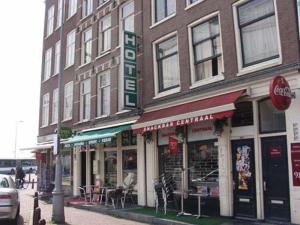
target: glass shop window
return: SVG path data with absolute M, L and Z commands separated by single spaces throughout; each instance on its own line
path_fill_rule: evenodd
M 123 150 L 122 154 L 123 174 L 123 182 L 126 186 L 130 187 L 134 187 L 136 185 L 137 179 L 137 151 L 135 150 Z
M 104 165 L 105 169 L 105 185 L 115 187 L 117 183 L 117 151 L 108 151 L 104 152 L 104 157 L 105 161 Z
M 232 127 L 250 126 L 253 125 L 253 109 L 252 102 L 241 102 L 235 104 L 236 109 L 232 118 Z
M 177 153 L 170 153 L 167 145 L 161 146 L 159 146 L 159 171 L 159 175 L 162 175 L 164 172 L 167 176 L 171 176 L 173 177 L 176 184 L 175 190 L 180 190 L 181 188 L 181 169 L 183 166 L 183 151 L 182 144 L 179 144 L 179 149 Z
M 219 186 L 218 181 L 219 177 L 218 168 L 218 148 L 215 144 L 216 140 L 210 140 L 208 141 L 194 142 L 188 144 L 188 168 L 190 168 L 189 173 L 189 189 L 194 192 L 202 193 L 209 196 L 214 197 L 219 197 Z
M 130 130 L 122 132 L 122 146 L 125 146 L 136 145 L 136 134 L 134 134 L 132 130 Z
M 117 147 L 117 139 L 116 138 L 112 138 L 112 140 L 113 141 L 104 143 L 104 148 L 110 148 Z
M 286 131 L 286 122 L 285 115 L 284 111 L 280 111 L 275 108 L 272 103 L 270 99 L 265 99 L 260 101 L 259 100 L 258 106 L 259 104 L 259 117 L 260 133 L 282 132 Z
M 63 185 L 71 185 L 71 152 L 69 151 L 63 151 L 62 154 L 62 181 Z

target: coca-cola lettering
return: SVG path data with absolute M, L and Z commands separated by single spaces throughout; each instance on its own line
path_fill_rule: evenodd
M 274 95 L 276 95 L 286 97 L 290 97 L 290 98 L 292 97 L 290 88 L 288 87 L 286 87 L 282 88 L 278 86 L 280 85 L 276 85 L 274 89 Z
M 270 88 L 269 91 L 271 100 L 275 108 L 282 111 L 288 109 L 291 103 L 292 95 L 292 93 L 289 85 L 285 78 L 281 76 L 277 76 L 273 78 L 270 84 Z

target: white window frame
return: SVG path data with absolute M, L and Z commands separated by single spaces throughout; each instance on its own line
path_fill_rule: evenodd
M 60 58 L 61 52 L 60 54 L 61 47 L 61 43 L 59 40 L 57 43 L 56 41 L 55 48 L 55 53 L 54 68 L 54 75 L 57 75 L 59 73 L 60 65 Z
M 98 40 L 99 40 L 98 47 L 98 55 L 101 55 L 105 53 L 110 50 L 111 50 L 111 27 L 112 29 L 111 23 L 111 16 L 110 14 L 100 19 L 99 22 L 98 27 L 99 25 Z M 103 36 L 104 32 L 108 32 L 110 33 L 109 37 L 109 45 L 107 49 L 102 49 L 104 48 L 103 41 Z M 110 25 L 107 29 L 103 30 L 103 24 L 102 22 L 107 19 L 109 19 L 110 21 Z
M 73 103 L 73 81 L 71 81 L 66 84 L 65 83 L 64 92 L 64 121 L 70 120 L 72 119 Z
M 58 121 L 58 88 L 57 88 L 53 90 L 52 99 L 52 120 L 51 118 L 52 124 L 56 124 Z
M 53 5 L 48 9 L 47 14 L 47 24 L 46 37 L 50 36 L 53 33 L 54 29 L 54 22 L 55 6 Z
M 84 18 L 90 15 L 93 11 L 93 0 L 82 0 L 82 18 Z
M 202 2 L 206 0 L 196 0 L 196 2 L 192 3 L 190 3 L 190 0 L 186 0 L 186 6 L 185 10 L 187 10 L 195 6 L 196 5 L 197 5 Z
M 221 20 L 219 11 L 218 11 L 197 20 L 188 25 L 188 29 L 189 47 L 190 67 L 191 75 L 191 84 L 190 88 L 193 88 L 205 85 L 223 80 L 224 80 L 224 58 L 222 42 L 222 37 Z M 219 23 L 220 43 L 221 54 L 222 61 L 221 70 L 221 74 L 219 74 L 210 78 L 205 79 L 197 81 L 196 80 L 196 74 L 194 62 L 194 56 L 193 39 L 192 28 L 202 23 L 204 23 L 215 17 L 218 17 Z
M 93 36 L 93 32 L 92 27 L 90 27 L 86 29 L 82 32 L 81 41 L 81 65 L 84 65 L 90 63 L 92 60 L 92 48 Z M 90 59 L 86 61 L 85 60 L 87 52 L 86 51 L 87 45 L 90 41 L 91 44 L 90 51 L 91 56 L 90 54 Z M 87 32 L 91 32 L 91 36 L 89 40 L 88 38 L 86 41 L 85 37 Z
M 158 21 L 155 21 L 156 12 L 155 8 L 156 10 L 155 0 L 151 0 L 151 20 L 152 24 L 150 28 L 150 29 L 159 25 L 172 18 L 176 16 L 177 10 L 177 4 L 176 2 L 175 8 L 175 12 L 164 18 Z
M 86 79 L 80 83 L 80 121 L 84 122 L 90 120 L 91 108 L 91 79 Z M 90 102 L 88 104 L 84 104 L 84 99 L 86 96 L 87 95 L 88 95 L 88 99 L 86 99 Z M 84 85 L 86 87 L 85 85 L 88 85 L 88 89 L 89 89 L 86 93 L 83 89 Z M 84 116 L 85 114 L 85 118 Z
M 62 8 L 63 8 L 62 4 L 62 0 L 57 0 L 58 4 L 57 9 L 57 16 L 56 25 L 56 29 L 60 27 L 62 24 Z
M 98 7 L 101 7 L 110 1 L 111 0 L 98 0 Z
M 68 13 L 68 19 L 70 18 L 77 13 L 77 0 L 69 0 Z
M 41 120 L 42 126 L 40 127 L 45 127 L 49 125 L 49 99 L 50 101 L 49 97 L 49 93 L 47 93 L 43 95 L 42 102 L 42 122 Z
M 127 17 L 133 16 L 134 18 L 134 26 L 135 24 L 135 2 L 133 0 L 131 1 L 126 2 L 120 6 L 119 13 L 119 27 L 120 25 L 119 32 L 120 30 L 119 35 L 120 44 L 122 44 L 123 40 L 123 35 L 124 31 L 123 26 L 124 28 L 124 19 L 129 18 Z M 123 8 L 130 4 L 133 3 L 133 13 L 132 13 L 126 17 L 123 17 Z M 134 29 L 135 31 L 135 26 Z
M 48 80 L 51 76 L 52 62 L 52 48 L 50 48 L 46 50 L 45 55 L 44 70 L 44 79 L 43 79 L 44 81 Z
M 99 100 L 102 99 L 101 93 L 103 88 L 109 87 L 109 93 L 111 90 L 111 77 L 109 69 L 108 71 L 103 72 L 99 74 L 98 73 L 97 86 L 97 116 L 100 117 L 105 117 L 109 115 L 110 115 L 111 111 L 110 109 L 111 105 L 111 101 L 109 101 L 109 110 L 108 108 L 109 113 L 107 114 L 103 114 L 102 111 L 103 102 Z M 101 81 L 100 77 L 102 76 L 108 76 L 109 78 L 109 84 L 104 86 L 101 86 Z M 111 98 L 111 93 L 110 96 Z
M 245 74 L 253 72 L 271 67 L 282 64 L 282 55 L 281 40 L 279 30 L 278 14 L 277 5 L 277 0 L 273 0 L 274 4 L 275 15 L 275 19 L 277 31 L 278 49 L 279 57 L 277 58 L 266 61 L 249 66 L 245 67 L 243 67 L 242 49 L 241 42 L 240 32 L 238 18 L 238 7 L 243 4 L 244 4 L 251 0 L 241 0 L 233 4 L 233 14 L 234 22 L 235 34 L 236 46 L 236 50 L 238 65 L 238 71 L 237 76 L 245 75 Z
M 76 33 L 75 29 L 73 30 L 67 34 L 66 54 L 66 58 L 65 67 L 67 68 L 73 65 L 74 65 L 75 57 L 75 49 L 76 37 Z M 71 42 L 69 41 L 74 40 Z M 74 35 L 74 37 L 71 36 Z
M 154 99 L 164 97 L 168 95 L 169 95 L 180 92 L 181 88 L 180 75 L 180 63 L 179 65 L 180 59 L 179 52 L 179 48 L 178 49 L 177 58 L 178 58 L 178 62 L 179 80 L 179 86 L 162 92 L 159 92 L 159 88 L 158 71 L 157 59 L 156 50 L 156 45 L 174 36 L 176 36 L 177 42 L 177 47 L 179 47 L 178 38 L 178 34 L 177 31 L 175 31 L 164 36 L 153 42 L 152 46 L 153 56 L 153 61 L 154 75 L 155 93 Z

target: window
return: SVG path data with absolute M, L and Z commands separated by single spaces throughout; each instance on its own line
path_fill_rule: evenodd
M 122 132 L 122 146 L 125 146 L 136 145 L 136 134 L 133 134 L 135 133 L 131 130 L 126 131 Z
M 46 51 L 45 55 L 45 59 L 44 72 L 44 80 L 46 80 L 50 78 L 51 72 L 51 64 L 52 52 L 52 48 L 50 48 Z
M 298 30 L 299 40 L 300 38 L 300 0 L 297 0 L 297 10 L 298 24 Z
M 42 111 L 42 127 L 47 126 L 49 122 L 49 93 L 48 93 L 44 95 L 43 94 Z
M 64 185 L 71 185 L 71 151 L 62 151 L 62 183 Z
M 85 64 L 91 62 L 92 50 L 92 30 L 90 27 L 89 29 L 83 32 L 82 35 L 82 64 Z
M 238 16 L 238 24 L 240 35 L 241 43 L 241 47 L 242 61 L 243 67 L 245 67 L 266 61 L 279 57 L 278 41 L 276 21 L 275 14 L 275 9 L 273 0 L 252 0 L 242 5 L 238 6 L 237 10 Z
M 55 55 L 54 70 L 54 74 L 58 74 L 60 69 L 60 51 L 61 45 L 59 40 L 55 45 Z
M 93 8 L 92 4 L 92 0 L 83 0 L 82 5 L 82 18 L 83 18 L 87 16 L 92 13 Z
M 134 32 L 134 3 L 132 0 L 131 2 L 123 6 L 121 10 L 121 14 L 122 28 L 123 31 L 127 31 Z
M 197 2 L 200 2 L 202 0 L 188 0 L 188 4 L 190 5 Z
M 192 41 L 193 53 L 194 68 L 192 68 L 193 74 L 194 74 L 193 79 L 194 82 L 202 80 L 211 78 L 221 74 L 222 70 L 222 59 L 220 38 L 219 23 L 218 17 L 214 17 L 203 23 L 197 25 L 191 28 Z
M 47 35 L 48 37 L 51 33 L 52 35 L 54 25 L 54 5 L 52 6 L 48 9 L 47 25 Z
M 156 45 L 155 47 L 157 71 L 158 79 L 158 91 L 159 93 L 179 86 L 179 70 L 178 53 L 177 40 L 177 36 L 174 36 L 157 44 Z
M 278 111 L 273 105 L 270 99 L 264 99 L 259 102 L 259 115 L 260 131 L 261 133 L 282 132 L 286 131 L 286 125 L 285 112 L 283 111 Z
M 72 114 L 73 100 L 73 83 L 72 81 L 68 83 L 67 83 L 64 88 L 64 120 L 67 120 L 72 118 Z
M 128 186 L 128 188 L 132 188 L 136 185 L 137 177 L 137 151 L 135 150 L 123 150 L 122 153 L 122 157 L 123 175 L 123 181 L 124 185 Z
M 57 28 L 61 26 L 62 22 L 62 8 L 63 8 L 62 4 L 62 0 L 58 0 L 58 4 L 57 17 L 57 21 L 56 26 Z
M 54 124 L 58 122 L 58 88 L 57 88 L 53 90 L 52 106 L 52 124 Z
M 107 72 L 103 74 L 100 74 L 98 77 L 98 116 L 109 115 L 110 113 L 110 74 L 111 73 Z
M 69 33 L 68 33 L 67 37 L 66 54 L 66 67 L 68 67 L 74 64 L 75 47 L 75 30 L 74 30 Z
M 111 16 L 109 15 L 100 20 L 99 25 L 99 54 L 100 54 L 110 49 L 111 47 Z
M 250 126 L 253 125 L 253 109 L 252 102 L 245 101 L 247 102 L 240 102 L 235 104 L 236 110 L 235 108 L 234 114 L 232 118 L 232 127 Z
M 84 80 L 86 81 L 81 82 L 80 93 L 80 120 L 82 121 L 91 119 L 90 118 L 90 109 L 91 103 L 90 105 L 91 92 L 91 88 L 90 79 Z
M 75 14 L 77 10 L 77 0 L 69 0 L 68 14 L 68 18 L 69 18 Z
M 106 186 L 113 186 L 117 185 L 117 152 L 115 151 L 105 151 L 104 154 L 104 170 L 105 168 L 104 177 L 105 181 L 104 181 Z
M 154 0 L 154 21 L 155 23 L 160 21 L 176 13 L 176 0 Z
M 99 0 L 99 6 L 103 5 L 104 4 L 110 0 Z

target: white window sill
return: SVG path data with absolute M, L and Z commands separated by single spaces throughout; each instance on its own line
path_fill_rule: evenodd
M 74 66 L 74 62 L 73 64 L 69 65 L 64 68 L 64 70 L 66 70 L 73 66 Z
M 176 16 L 176 13 L 175 13 L 171 15 L 157 22 L 156 22 L 150 26 L 150 30 L 151 29 L 167 21 Z
M 48 78 L 43 80 L 42 83 L 43 83 L 47 82 L 50 78 L 49 76 Z
M 90 13 L 87 15 L 86 15 L 80 19 L 79 23 L 80 23 L 87 18 L 92 15 L 92 12 Z
M 97 10 L 107 5 L 110 1 L 106 1 L 108 2 L 105 2 L 99 5 L 96 10 Z
M 67 122 L 72 120 L 72 117 L 68 118 L 67 118 L 61 121 L 62 122 Z
M 76 15 L 77 12 L 75 12 L 75 13 L 69 16 L 68 17 L 66 20 L 67 22 L 69 20 Z
M 237 74 L 237 76 L 241 76 L 246 74 L 258 71 L 264 69 L 268 68 L 282 64 L 282 57 L 278 58 L 268 61 L 257 64 L 243 68 L 241 68 Z
M 163 98 L 161 97 L 163 97 L 173 94 L 180 92 L 181 89 L 180 86 L 175 88 L 156 94 L 155 98 L 154 96 L 153 99 Z
M 57 75 L 60 73 L 55 73 L 57 74 L 53 74 L 51 77 L 59 76 Z
M 189 5 L 183 10 L 187 10 L 191 8 L 192 8 L 202 2 L 206 0 L 200 0 L 191 4 L 187 4 Z
M 99 119 L 105 118 L 109 116 L 107 115 L 103 115 L 99 116 L 95 118 L 96 120 Z
M 54 122 L 49 125 L 51 126 L 58 124 L 56 123 L 58 122 Z
M 53 33 L 53 30 L 51 33 L 47 35 L 44 39 L 48 39 Z
M 96 60 L 101 58 L 111 53 L 111 52 L 110 48 L 109 50 L 101 52 L 99 56 L 96 57 Z
M 223 75 L 218 75 L 213 77 L 204 79 L 199 81 L 195 81 L 190 87 L 190 89 L 196 88 L 197 87 L 206 85 L 212 83 L 217 82 L 223 80 L 224 80 L 224 75 L 222 74 Z
M 117 111 L 119 112 L 115 113 L 117 115 L 125 113 L 130 112 L 130 110 L 124 110 L 120 111 Z
M 89 63 L 90 65 L 92 61 L 89 62 L 84 64 L 83 64 L 78 67 L 78 69 L 80 69 L 88 65 Z
M 74 124 L 81 124 L 87 122 L 91 121 L 89 120 L 91 119 L 84 119 L 86 120 L 82 120 Z
M 48 127 L 48 125 L 43 125 L 39 128 L 44 128 Z

